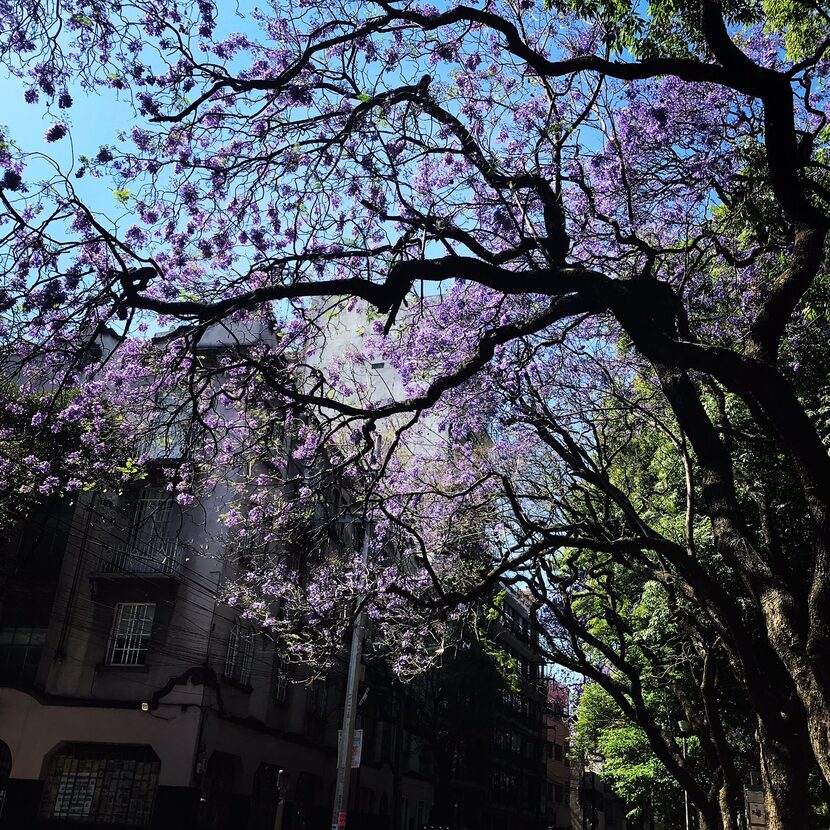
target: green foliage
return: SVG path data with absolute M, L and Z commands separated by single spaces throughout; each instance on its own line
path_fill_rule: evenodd
M 762 0 L 767 30 L 783 34 L 788 60 L 797 61 L 813 53 L 827 34 L 827 25 L 826 18 L 821 12 L 822 3 L 811 4 L 795 0 Z
M 577 717 L 572 735 L 572 747 L 577 754 L 587 758 L 599 758 L 602 762 L 602 776 L 611 788 L 629 807 L 629 817 L 639 816 L 647 804 L 657 820 L 670 825 L 683 798 L 682 791 L 663 765 L 655 756 L 642 729 L 628 721 L 608 694 L 597 683 L 587 683 L 583 691 L 577 710 Z
M 638 58 L 661 57 L 687 57 L 700 53 L 702 41 L 699 29 L 700 5 L 694 0 L 654 0 L 646 5 L 625 0 L 547 0 L 546 7 L 564 13 L 573 13 L 583 19 L 600 22 L 605 32 L 605 43 L 612 52 L 621 53 L 627 52 Z M 723 7 L 724 16 L 729 23 L 747 25 L 762 21 L 762 8 L 753 0 L 724 0 Z M 789 23 L 789 18 L 784 17 L 781 23 Z
M 486 610 L 486 617 L 491 621 L 495 621 L 502 615 L 506 593 L 505 591 L 498 592 L 492 601 L 492 605 Z
M 114 469 L 126 479 L 143 480 L 147 478 L 147 473 L 146 469 L 138 465 L 135 459 L 131 458 L 127 458 L 123 466 L 118 466 Z
M 496 644 L 486 635 L 486 634 L 479 632 L 479 643 L 484 654 L 491 660 L 494 667 L 506 686 L 511 692 L 518 693 L 520 689 L 517 660 Z
M 572 13 L 583 19 L 600 22 L 605 32 L 605 44 L 614 54 L 628 53 L 638 58 L 665 57 L 705 57 L 700 29 L 700 4 L 694 0 L 654 0 L 646 5 L 625 0 L 546 0 L 546 8 L 562 13 Z M 762 23 L 768 32 L 780 35 L 789 61 L 798 61 L 814 53 L 826 35 L 827 26 L 826 3 L 812 4 L 797 0 L 725 0 L 721 5 L 727 25 L 746 26 Z

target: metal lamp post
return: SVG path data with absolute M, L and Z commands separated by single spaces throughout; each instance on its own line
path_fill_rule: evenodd
M 691 726 L 688 721 L 680 720 L 677 724 L 681 734 L 682 746 L 682 756 L 685 762 L 687 758 L 687 737 L 691 732 Z M 689 798 L 688 789 L 684 787 L 684 803 L 685 825 L 686 830 L 691 830 L 691 822 Z

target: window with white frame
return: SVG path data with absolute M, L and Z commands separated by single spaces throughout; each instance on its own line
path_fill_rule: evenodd
M 156 604 L 142 603 L 119 603 L 116 607 L 106 655 L 106 663 L 110 665 L 125 666 L 144 666 L 146 661 Z
M 249 683 L 253 648 L 253 633 L 237 619 L 234 620 L 229 638 L 225 665 L 224 676 L 229 679 L 242 683 Z

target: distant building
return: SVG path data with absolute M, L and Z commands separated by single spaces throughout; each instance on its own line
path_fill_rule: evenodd
M 551 678 L 547 679 L 547 697 L 544 717 L 546 730 L 546 777 L 545 814 L 547 830 L 571 830 L 573 823 L 571 804 L 572 796 L 572 772 L 569 754 L 568 690 Z
M 466 641 L 435 675 L 438 686 L 438 721 L 436 755 L 435 810 L 432 826 L 463 830 L 547 830 L 545 803 L 548 781 L 546 774 L 545 689 L 542 679 L 543 658 L 539 650 L 537 631 L 523 602 L 513 592 L 505 591 L 501 619 L 488 632 L 495 643 L 517 662 L 518 687 L 511 688 L 475 640 Z
M 573 765 L 571 812 L 572 812 L 572 830 L 627 830 L 626 814 L 627 810 L 625 803 L 608 788 L 598 769 L 588 768 L 581 765 Z
M 270 640 L 247 625 L 235 609 L 217 601 L 224 583 L 236 575 L 237 561 L 224 550 L 220 495 L 192 510 L 179 507 L 152 471 L 148 478 L 119 492 L 94 492 L 46 503 L 0 545 L 0 828 L 152 828 L 156 830 L 327 830 L 331 825 L 337 742 L 344 697 L 342 676 L 307 685 L 281 659 Z M 488 659 L 469 642 L 443 670 L 404 687 L 367 657 L 356 725 L 363 735 L 360 767 L 353 771 L 347 825 L 356 830 L 422 830 L 430 824 L 463 830 L 549 830 L 550 792 L 556 805 L 556 771 L 549 767 L 548 699 L 537 635 L 522 599 L 507 591 L 502 621 L 493 624 L 492 638 L 517 662 L 518 688 L 510 689 Z M 372 380 L 371 395 L 388 394 L 400 381 L 388 365 L 379 362 L 366 369 Z M 175 461 L 176 440 L 167 435 L 158 465 Z M 347 337 L 331 340 L 338 350 L 348 346 Z M 205 345 L 217 353 L 223 345 L 208 338 Z

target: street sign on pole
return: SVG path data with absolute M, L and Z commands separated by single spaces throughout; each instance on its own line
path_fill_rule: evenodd
M 351 769 L 356 769 L 360 767 L 362 757 L 363 729 L 354 729 L 351 756 Z M 343 733 L 342 729 L 338 731 L 338 751 L 342 740 Z
M 764 801 L 764 793 L 763 789 L 758 789 L 745 787 L 745 794 L 747 813 L 750 830 L 761 830 L 767 827 L 767 816 Z

